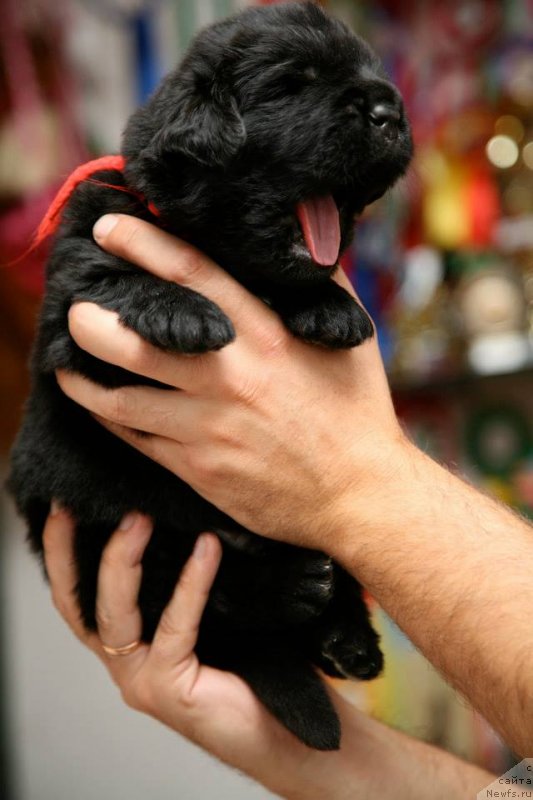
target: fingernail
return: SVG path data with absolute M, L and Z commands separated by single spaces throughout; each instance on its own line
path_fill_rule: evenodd
M 55 516 L 62 512 L 63 511 L 63 507 L 58 500 L 54 499 L 51 500 L 49 515 L 51 516 Z
M 122 519 L 118 527 L 119 531 L 128 531 L 133 527 L 139 516 L 137 512 L 128 512 Z
M 197 539 L 194 547 L 193 554 L 194 558 L 198 560 L 203 560 L 207 552 L 208 542 L 208 538 L 206 534 L 201 534 Z
M 118 222 L 118 216 L 113 214 L 108 214 L 101 217 L 95 224 L 93 228 L 93 235 L 95 239 L 103 239 L 109 234 Z

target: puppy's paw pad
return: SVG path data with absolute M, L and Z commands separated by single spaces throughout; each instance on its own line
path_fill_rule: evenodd
M 365 636 L 340 628 L 336 628 L 329 632 L 322 644 L 322 657 L 331 664 L 337 674 L 347 678 L 357 678 L 361 680 L 369 680 L 377 676 L 383 668 L 383 656 L 379 648 L 377 638 L 374 632 L 370 635 Z

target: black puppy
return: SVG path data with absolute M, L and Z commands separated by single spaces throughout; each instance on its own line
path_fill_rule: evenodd
M 107 432 L 59 390 L 53 372 L 58 368 L 75 370 L 108 387 L 142 382 L 137 376 L 97 360 L 76 347 L 68 332 L 67 311 L 74 301 L 86 300 L 117 312 L 122 322 L 149 342 L 164 349 L 191 354 L 222 348 L 234 338 L 233 324 L 215 304 L 187 288 L 165 282 L 99 249 L 90 233 L 97 218 L 107 212 L 130 213 L 151 221 L 199 247 L 277 311 L 294 336 L 331 348 L 350 348 L 372 335 L 372 326 L 364 310 L 331 279 L 340 253 L 351 240 L 356 214 L 390 187 L 408 166 L 413 145 L 399 94 L 384 77 L 376 57 L 365 43 L 311 2 L 248 10 L 200 33 L 178 69 L 167 78 L 150 102 L 131 117 L 123 141 L 124 170 L 106 170 L 79 185 L 68 203 L 48 267 L 47 287 L 33 359 L 33 388 L 13 454 L 10 485 L 29 524 L 32 547 L 42 553 L 42 529 L 53 496 L 71 511 L 77 523 L 75 546 L 79 574 L 78 595 L 85 624 L 94 629 L 96 577 L 102 548 L 124 514 L 134 508 L 154 518 L 154 532 L 143 562 L 143 580 L 139 598 L 144 624 L 143 636 L 149 641 L 199 531 L 217 531 L 225 547 L 222 564 L 201 627 L 197 653 L 203 662 L 241 674 L 268 708 L 299 738 L 314 748 L 333 749 L 339 746 L 339 722 L 315 667 L 333 676 L 373 677 L 381 670 L 382 658 L 358 584 L 323 554 L 264 540 L 241 528 L 177 478 Z

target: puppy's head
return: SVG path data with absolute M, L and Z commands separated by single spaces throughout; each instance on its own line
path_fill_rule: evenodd
M 320 281 L 332 274 L 340 252 L 350 241 L 356 216 L 368 204 L 383 194 L 406 170 L 413 152 L 410 131 L 399 93 L 385 78 L 378 60 L 366 43 L 311 2 L 251 9 L 205 30 L 197 37 L 179 68 L 168 77 L 149 104 L 131 118 L 124 141 L 128 180 L 157 205 L 168 228 L 184 234 L 246 283 L 270 281 L 289 284 Z

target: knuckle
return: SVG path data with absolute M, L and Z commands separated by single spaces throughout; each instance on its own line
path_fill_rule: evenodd
M 209 459 L 204 467 L 204 474 L 211 484 L 216 485 L 222 483 L 225 479 L 227 475 L 227 470 L 224 462 L 222 458 L 213 455 Z
M 212 423 L 209 438 L 216 442 L 224 448 L 233 448 L 238 442 L 238 437 L 231 420 L 223 419 L 218 422 L 214 420 Z
M 157 348 L 144 341 L 139 337 L 132 344 L 132 346 L 124 350 L 124 366 L 131 371 L 141 374 L 149 374 L 162 372 L 163 353 Z
M 209 353 L 205 354 L 199 354 L 188 359 L 189 374 L 198 394 L 207 394 L 211 392 L 213 388 L 213 377 L 212 354 Z
M 205 258 L 201 253 L 191 246 L 184 246 L 179 264 L 176 268 L 176 273 L 175 278 L 179 283 L 186 284 L 194 283 L 196 288 L 199 280 L 205 271 Z
M 133 257 L 138 247 L 139 238 L 142 234 L 143 228 L 142 223 L 132 217 L 119 215 L 118 223 L 112 231 L 109 237 L 113 240 L 113 244 L 120 248 L 121 252 Z
M 234 395 L 237 402 L 247 406 L 253 405 L 262 392 L 262 382 L 256 376 L 248 375 L 243 375 L 239 383 L 234 386 Z
M 188 446 L 184 451 L 183 460 L 188 472 L 192 473 L 196 476 L 201 469 L 200 459 L 198 453 L 197 448 L 193 446 Z
M 241 449 L 242 442 L 246 437 L 246 432 L 243 437 L 243 425 L 242 418 L 237 410 L 232 410 L 213 417 L 209 421 L 205 428 L 205 440 L 214 444 L 210 451 L 204 455 L 204 467 L 212 474 L 218 475 L 225 471 L 225 463 L 234 456 L 235 452 Z M 243 395 L 240 389 L 236 394 L 238 401 Z M 250 396 L 244 389 L 244 395 Z
M 180 637 L 180 631 L 167 612 L 163 612 L 163 613 L 158 624 L 158 632 L 165 642 L 169 642 L 173 646 L 174 641 Z M 181 585 L 185 576 L 180 577 L 180 583 Z
M 268 363 L 263 362 L 261 370 L 250 368 L 246 368 L 239 364 L 232 369 L 226 369 L 224 373 L 217 377 L 217 387 L 223 395 L 233 401 L 247 405 L 253 405 L 257 398 L 261 396 L 268 381 Z
M 189 562 L 185 567 L 182 572 L 179 579 L 179 591 L 182 596 L 190 596 L 197 593 L 196 588 L 196 583 L 191 572 L 191 563 Z M 186 626 L 182 623 L 180 624 L 174 624 L 172 631 L 177 638 L 183 638 L 186 631 Z
M 108 411 L 111 419 L 112 419 L 120 424 L 127 422 L 131 409 L 131 399 L 129 393 L 123 388 L 110 390 L 107 398 L 108 406 Z
M 97 625 L 99 632 L 111 630 L 110 629 L 112 625 L 111 615 L 108 609 L 105 608 L 102 603 L 97 603 L 95 611 L 95 616 Z
M 217 376 L 217 386 L 218 390 L 223 397 L 232 401 L 239 399 L 241 393 L 242 385 L 252 381 L 251 376 L 242 375 L 240 371 L 235 369 L 233 370 L 227 370 L 219 376 Z
M 277 319 L 272 325 L 264 325 L 258 335 L 259 344 L 261 348 L 262 356 L 267 359 L 277 358 L 287 350 L 290 342 L 290 336 L 288 332 Z
M 152 701 L 151 694 L 148 683 L 144 680 L 135 680 L 133 679 L 119 686 L 122 699 L 127 706 L 135 710 L 146 712 L 152 707 Z
M 213 472 L 213 466 L 214 462 L 212 454 L 210 455 L 199 448 L 190 449 L 187 458 L 188 466 L 191 471 L 196 477 L 196 479 L 203 483 L 210 480 L 214 477 Z
M 175 643 L 178 639 L 176 632 L 173 628 L 171 635 L 162 635 L 161 620 L 158 627 L 158 640 L 152 644 L 150 655 L 154 670 L 158 674 L 163 674 L 174 653 L 175 647 Z

